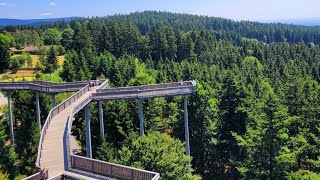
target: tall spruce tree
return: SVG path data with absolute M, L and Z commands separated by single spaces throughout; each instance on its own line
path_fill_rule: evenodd
M 10 44 L 12 40 L 11 37 L 4 34 L 0 33 L 0 72 L 2 72 L 7 69 L 9 68 L 9 63 L 10 55 L 9 50 Z
M 46 58 L 46 63 L 44 64 L 45 68 L 45 73 L 52 73 L 59 67 L 58 60 L 55 50 L 53 46 L 51 46 L 49 50 L 49 53 Z

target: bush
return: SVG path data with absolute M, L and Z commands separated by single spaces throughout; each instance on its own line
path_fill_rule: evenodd
M 15 72 L 21 68 L 26 65 L 26 67 L 31 68 L 32 66 L 32 56 L 31 58 L 30 54 L 26 53 L 22 53 L 21 55 L 16 56 L 12 58 L 11 59 L 9 65 L 9 69 L 15 71 Z
M 318 174 L 314 172 L 307 170 L 298 170 L 300 171 L 293 172 L 288 175 L 287 179 L 290 180 L 317 180 L 315 179 L 319 180 L 320 178 L 320 174 Z
M 127 165 L 149 170 L 161 173 L 162 179 L 200 179 L 202 178 L 196 175 L 192 175 L 192 169 L 190 165 L 191 157 L 185 155 L 185 150 L 184 143 L 177 139 L 175 139 L 166 134 L 162 134 L 158 132 L 149 132 L 148 135 L 141 137 L 132 136 L 129 141 L 125 143 L 125 144 L 119 152 L 119 162 Z
M 65 53 L 65 49 L 62 45 L 58 45 L 55 49 L 55 52 L 57 52 L 57 55 L 60 56 L 64 55 Z
M 25 57 L 21 56 L 17 56 L 13 58 L 11 58 L 9 65 L 9 69 L 13 71 L 13 72 L 17 72 L 17 70 L 19 70 L 25 62 L 26 61 Z

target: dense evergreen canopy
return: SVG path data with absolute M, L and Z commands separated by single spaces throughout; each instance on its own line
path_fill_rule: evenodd
M 185 80 L 197 80 L 197 92 L 188 98 L 191 155 L 192 159 L 183 154 L 184 131 L 183 120 L 183 105 L 181 97 L 148 99 L 143 102 L 146 125 L 146 136 L 138 139 L 139 127 L 138 101 L 109 101 L 103 103 L 106 133 L 105 140 L 99 139 L 99 120 L 97 103 L 91 104 L 93 154 L 94 158 L 121 163 L 160 172 L 165 179 L 196 179 L 200 177 L 189 173 L 197 174 L 204 179 L 320 179 L 320 28 L 279 24 L 267 24 L 243 21 L 239 22 L 219 18 L 151 11 L 126 15 L 118 15 L 100 18 L 78 19 L 67 22 L 57 22 L 36 28 L 30 27 L 6 27 L 2 29 L 3 38 L 13 37 L 12 45 L 19 43 L 23 46 L 30 43 L 39 44 L 39 40 L 20 41 L 19 31 L 37 33 L 41 38 L 51 29 L 59 30 L 62 38 L 60 42 L 49 41 L 45 44 L 60 44 L 66 49 L 65 60 L 60 76 L 64 81 L 72 81 L 101 78 L 109 78 L 112 86 L 126 86 Z M 12 160 L 14 155 L 19 160 L 18 164 L 9 163 L 0 166 L 1 171 L 11 173 L 17 172 L 26 174 L 34 172 L 29 167 L 34 159 L 35 152 L 32 146 L 23 141 L 22 133 L 26 133 L 33 143 L 38 141 L 35 131 L 35 119 L 31 110 L 28 115 L 22 113 L 23 107 L 33 107 L 30 93 L 14 93 L 15 118 L 29 123 L 23 123 L 17 131 L 17 140 L 27 151 L 16 148 L 16 156 L 6 145 L 0 153 L 7 153 L 6 161 Z M 74 124 L 73 131 L 85 152 L 84 125 L 83 112 L 79 112 Z M 0 130 L 0 142 L 1 148 L 6 138 Z M 46 61 L 56 62 L 53 51 Z M 50 72 L 56 69 L 48 66 Z M 191 161 L 191 167 L 184 166 Z M 21 100 L 25 100 L 30 104 L 25 104 Z M 43 97 L 45 102 L 50 102 Z

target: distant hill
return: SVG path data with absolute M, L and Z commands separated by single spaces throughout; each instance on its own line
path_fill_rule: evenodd
M 62 20 L 68 21 L 75 18 L 80 18 L 78 17 L 65 17 L 63 18 L 58 18 L 40 19 L 16 19 L 0 18 L 0 27 L 11 25 L 15 26 L 20 25 L 38 26 L 49 23 L 57 21 Z
M 274 22 L 278 23 L 291 24 L 297 25 L 314 26 L 320 26 L 320 17 L 316 18 L 305 18 L 289 19 L 284 19 L 268 20 L 262 20 L 261 22 L 273 23 Z

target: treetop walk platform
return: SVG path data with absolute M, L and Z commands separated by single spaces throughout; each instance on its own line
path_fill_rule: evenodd
M 104 138 L 103 112 L 102 101 L 107 100 L 118 100 L 137 99 L 139 103 L 140 131 L 140 135 L 144 136 L 144 119 L 142 102 L 144 99 L 161 97 L 176 96 L 184 96 L 184 115 L 186 148 L 186 154 L 190 156 L 187 102 L 187 96 L 195 92 L 196 81 L 184 81 L 151 85 L 114 88 L 109 88 L 109 81 L 105 80 L 98 86 L 93 87 L 89 82 L 53 83 L 40 81 L 0 83 L 0 91 L 7 91 L 10 126 L 11 143 L 14 143 L 14 134 L 12 124 L 12 114 L 10 96 L 10 91 L 17 90 L 31 90 L 36 92 L 36 101 L 37 117 L 40 128 L 42 127 L 37 157 L 36 166 L 48 169 L 49 178 L 54 179 L 127 179 L 156 180 L 160 178 L 160 174 L 158 173 L 125 166 L 92 159 L 89 103 L 93 101 L 99 101 L 100 135 Z M 74 154 L 70 136 L 72 124 L 74 117 L 83 108 L 85 112 L 86 130 L 86 157 L 79 156 Z M 39 92 L 50 93 L 73 92 L 78 91 L 67 99 L 51 109 L 43 126 L 40 121 L 39 104 Z M 25 179 L 37 179 L 40 174 L 36 174 Z

